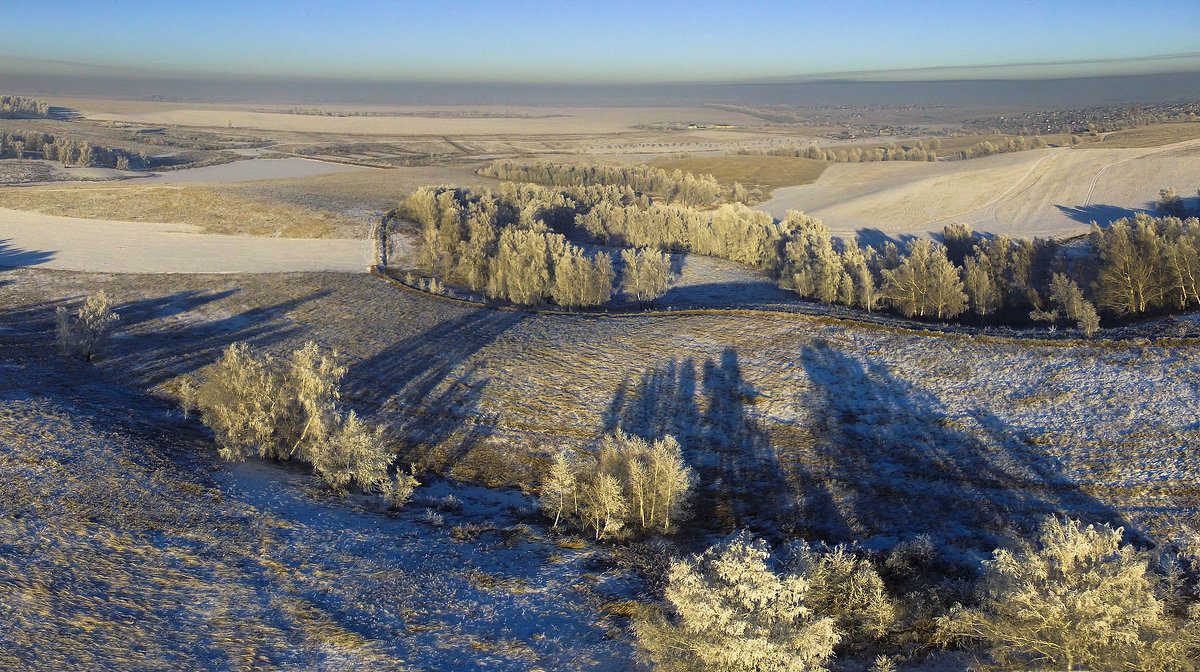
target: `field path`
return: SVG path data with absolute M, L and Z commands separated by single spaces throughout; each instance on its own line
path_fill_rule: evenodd
M 0 267 L 32 266 L 64 270 L 136 273 L 258 273 L 298 271 L 363 271 L 372 262 L 373 241 L 364 239 L 295 239 L 201 234 L 198 227 L 180 224 L 155 224 L 72 218 L 0 208 Z

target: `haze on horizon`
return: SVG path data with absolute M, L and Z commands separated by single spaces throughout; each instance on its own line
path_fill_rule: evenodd
M 459 83 L 583 84 L 705 83 L 829 79 L 923 80 L 1056 78 L 1200 71 L 1195 25 L 1200 25 L 1200 4 L 1186 0 L 1151 0 L 1142 3 L 1098 2 L 1084 8 L 1044 2 L 964 2 L 949 10 L 939 1 L 776 4 L 762 1 L 737 5 L 707 1 L 576 3 L 513 2 L 389 3 L 361 0 L 332 3 L 305 1 L 170 3 L 145 1 L 19 0 L 6 4 L 0 71 L 30 75 L 319 79 Z

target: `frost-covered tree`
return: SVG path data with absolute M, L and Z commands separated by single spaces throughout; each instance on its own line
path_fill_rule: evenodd
M 958 266 L 962 266 L 966 258 L 972 251 L 974 247 L 974 234 L 967 224 L 959 222 L 946 225 L 943 230 L 943 243 L 946 248 L 946 255 L 951 262 Z
M 554 520 L 554 526 L 566 519 L 582 530 L 593 532 L 598 539 L 652 530 L 666 534 L 687 514 L 690 490 L 695 481 L 694 471 L 684 462 L 681 445 L 670 435 L 653 442 L 618 431 L 604 437 L 594 453 L 577 457 L 563 450 L 553 456 L 546 476 L 541 485 L 540 497 L 543 511 Z
M 553 269 L 554 280 L 551 289 L 551 296 L 558 305 L 567 308 L 574 308 L 599 305 L 607 302 L 611 297 L 613 283 L 615 276 L 610 255 L 601 252 L 590 259 L 585 256 L 580 248 L 568 244 L 556 257 Z
M 1160 190 L 1160 197 L 1155 204 L 1156 213 L 1162 216 L 1168 216 L 1182 218 L 1186 216 L 1186 209 L 1183 200 L 1174 187 L 1168 187 Z
M 948 259 L 942 246 L 929 240 L 915 239 L 908 245 L 907 254 L 900 266 L 893 271 L 883 271 L 886 281 L 883 288 L 883 294 L 897 310 L 907 316 L 935 317 L 939 319 L 956 317 L 966 309 L 966 295 L 957 269 Z
M 1165 258 L 1163 242 L 1149 217 L 1139 216 L 1131 220 L 1118 220 L 1102 230 L 1094 226 L 1090 237 L 1093 253 L 1099 256 L 1099 266 L 1094 286 L 1094 293 L 1100 306 L 1111 310 L 1120 315 L 1144 313 L 1164 300 L 1169 279 L 1161 262 Z
M 833 618 L 816 613 L 810 605 L 811 584 L 807 577 L 796 573 L 776 573 L 768 564 L 771 555 L 765 543 L 743 532 L 693 557 L 673 562 L 668 575 L 665 615 L 634 623 L 639 656 L 659 670 L 687 672 L 804 672 L 824 670 L 839 639 Z
M 671 283 L 672 275 L 669 255 L 648 249 L 634 250 L 628 249 L 622 251 L 622 259 L 624 266 L 622 277 L 622 292 L 643 304 L 650 303 L 665 294 Z
M 985 646 L 991 668 L 1009 670 L 1045 669 L 1102 671 L 1191 669 L 1188 659 L 1189 642 L 1182 624 L 1166 614 L 1163 602 L 1155 592 L 1157 580 L 1148 570 L 1148 556 L 1121 542 L 1123 529 L 1083 524 L 1078 521 L 1049 518 L 1044 521 L 1035 540 L 1021 543 L 1011 550 L 997 550 L 985 566 L 978 607 L 956 607 L 940 621 L 942 635 L 945 639 L 977 641 Z
M 1085 299 L 1082 292 L 1076 283 L 1063 273 L 1055 273 L 1052 279 L 1050 287 L 1050 300 L 1055 309 L 1049 313 L 1039 316 L 1051 321 L 1056 320 L 1060 316 L 1075 323 L 1089 337 L 1099 329 L 1099 318 L 1093 305 Z
M 569 451 L 561 450 L 554 454 L 546 478 L 541 484 L 540 500 L 543 511 L 554 518 L 553 526 L 557 527 L 564 516 L 574 512 L 578 508 L 577 475 L 577 467 Z
M 841 258 L 834 249 L 828 227 L 816 219 L 795 211 L 788 211 L 784 225 L 790 231 L 790 239 L 784 246 L 784 265 L 781 277 L 782 284 L 802 295 L 826 303 L 838 302 L 843 280 L 850 280 Z
M 496 255 L 491 261 L 490 274 L 486 292 L 494 298 L 503 298 L 521 305 L 535 305 L 549 295 L 550 286 L 550 251 L 547 236 L 539 232 L 508 226 L 500 235 Z
M 73 314 L 66 308 L 61 306 L 56 309 L 56 341 L 60 350 L 65 356 L 81 358 L 89 362 L 106 352 L 119 317 L 112 309 L 112 301 L 102 289 L 94 295 L 88 297 L 83 305 Z

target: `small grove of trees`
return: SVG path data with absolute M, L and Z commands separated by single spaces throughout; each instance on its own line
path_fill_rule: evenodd
M 580 456 L 563 450 L 554 455 L 540 494 L 542 508 L 554 521 L 554 527 L 565 521 L 583 531 L 593 533 L 596 539 L 620 537 L 641 531 L 671 532 L 672 525 L 686 514 L 690 489 L 695 481 L 694 471 L 683 460 L 681 446 L 670 436 L 652 441 L 618 432 L 604 437 L 595 453 Z
M 112 301 L 102 289 L 94 295 L 88 297 L 83 305 L 73 314 L 65 307 L 61 306 L 56 309 L 56 343 L 64 356 L 77 357 L 89 362 L 106 352 L 119 317 L 112 309 Z
M 735 188 L 724 189 L 712 175 L 694 175 L 678 170 L 672 172 L 644 165 L 626 166 L 587 164 L 576 165 L 547 162 L 526 163 L 510 160 L 498 160 L 476 170 L 477 174 L 502 180 L 562 187 L 574 187 L 604 185 L 625 188 L 659 197 L 668 203 L 702 207 L 712 205 L 721 197 L 732 198 L 735 194 Z
M 1006 670 L 1042 669 L 1107 671 L 1132 670 L 1192 670 L 1197 641 L 1195 623 L 1173 610 L 1175 585 L 1151 571 L 1149 556 L 1121 543 L 1123 530 L 1105 525 L 1084 527 L 1079 521 L 1051 518 L 1044 521 L 1035 541 L 1018 543 L 1012 550 L 997 550 L 985 566 L 978 607 L 956 607 L 941 621 L 941 637 L 946 641 L 962 640 L 982 645 L 991 668 Z
M 568 243 L 563 235 L 551 232 L 549 223 L 573 223 L 573 205 L 561 193 L 512 187 L 498 194 L 487 192 L 476 194 L 448 187 L 417 189 L 401 206 L 402 212 L 422 226 L 414 258 L 418 267 L 448 283 L 462 285 L 491 297 L 523 305 L 534 305 L 551 298 L 561 306 L 573 308 L 603 304 L 610 299 L 615 277 L 610 256 L 602 253 L 588 257 L 580 247 Z
M 47 133 L 35 132 L 26 133 L 0 133 L 0 158 L 19 158 L 36 157 L 59 162 L 64 166 L 87 167 L 103 167 L 123 169 L 148 166 L 151 158 L 143 152 L 135 153 L 120 149 L 114 149 L 93 145 L 84 140 L 76 140 Z
M 389 477 L 393 456 L 380 441 L 380 433 L 361 422 L 353 411 L 346 413 L 339 407 L 339 383 L 346 369 L 337 363 L 335 355 L 321 351 L 311 340 L 284 360 L 255 352 L 242 342 L 229 346 L 196 387 L 186 380 L 183 385 L 185 410 L 193 405 L 200 411 L 202 422 L 214 432 L 222 458 L 238 462 L 251 455 L 279 460 L 298 460 L 312 465 L 314 472 L 335 491 L 345 492 L 352 483 L 366 491 L 379 491 L 397 507 L 407 500 L 417 483 L 413 475 L 401 472 Z
M 6 95 L 0 95 L 0 119 L 29 118 L 46 118 L 50 116 L 50 107 L 47 101 L 20 96 Z

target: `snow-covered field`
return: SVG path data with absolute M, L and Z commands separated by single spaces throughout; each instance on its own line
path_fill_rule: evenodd
M 14 306 L 4 287 L 0 320 L 0 602 L 0 669 L 13 670 L 119 669 L 124 670 L 202 669 L 369 670 L 625 670 L 631 665 L 624 619 L 611 615 L 606 605 L 628 601 L 637 583 L 627 572 L 594 568 L 610 552 L 564 539 L 545 530 L 532 498 L 515 490 L 491 490 L 428 477 L 406 509 L 390 514 L 376 497 L 329 498 L 308 473 L 275 464 L 220 464 L 194 418 L 185 421 L 178 410 L 130 385 L 119 355 L 98 370 L 61 359 L 45 342 L 50 327 L 44 306 Z M 130 330 L 150 313 L 125 305 Z
M 33 266 L 53 269 L 147 273 L 225 273 L 311 271 L 319 270 L 360 271 L 367 269 L 373 257 L 372 241 L 359 239 L 291 239 L 196 233 L 200 227 L 183 224 L 156 224 L 73 218 L 0 208 L 0 266 Z
M 771 200 L 757 206 L 781 218 L 789 208 L 801 210 L 820 218 L 839 235 L 858 233 L 867 240 L 882 234 L 893 238 L 940 232 L 947 223 L 966 222 L 978 231 L 1027 237 L 1068 235 L 1087 231 L 1090 220 L 1104 223 L 1151 207 L 1162 188 L 1173 186 L 1189 196 L 1200 168 L 1200 142 L 1189 141 L 1161 147 L 1135 149 L 1113 149 L 1101 147 L 1057 148 L 1019 152 L 966 161 L 928 163 L 894 162 L 831 165 L 814 184 L 776 190 Z

